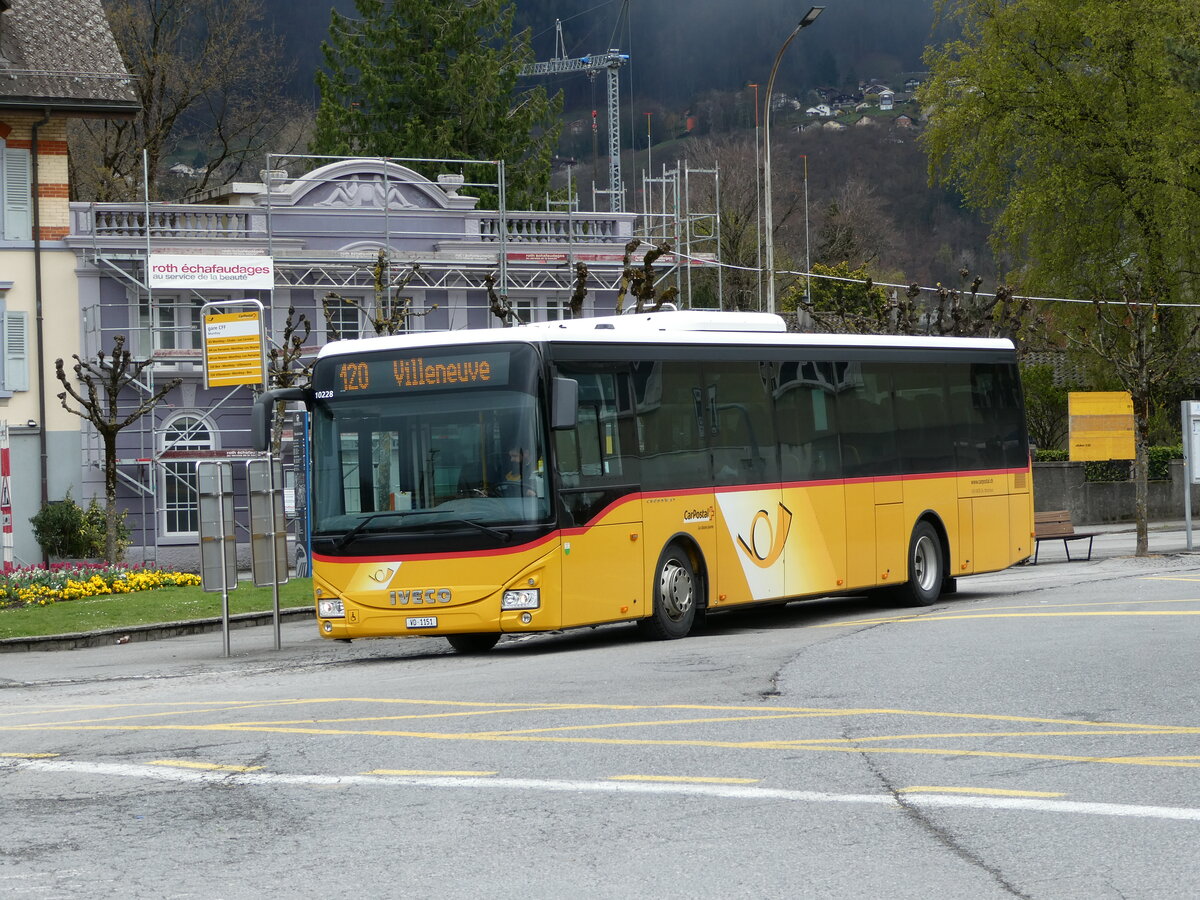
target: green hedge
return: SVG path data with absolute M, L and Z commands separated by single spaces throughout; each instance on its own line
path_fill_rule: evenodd
M 1127 460 L 1084 462 L 1085 481 L 1093 483 L 1114 482 L 1123 482 L 1131 479 L 1132 471 L 1132 462 Z M 1159 446 L 1149 448 L 1148 478 L 1152 481 L 1164 481 L 1169 479 L 1169 467 L 1172 460 L 1183 458 L 1183 448 L 1180 444 L 1173 446 Z M 1035 453 L 1035 462 L 1044 462 L 1067 461 L 1069 454 L 1064 450 L 1037 449 Z

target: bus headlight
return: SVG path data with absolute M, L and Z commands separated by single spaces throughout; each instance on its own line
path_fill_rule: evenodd
M 503 593 L 501 609 L 503 610 L 539 609 L 540 605 L 540 589 L 534 588 L 507 590 Z
M 321 618 L 345 618 L 345 613 L 343 601 L 339 598 L 333 598 L 325 599 L 323 598 L 318 600 L 318 616 Z

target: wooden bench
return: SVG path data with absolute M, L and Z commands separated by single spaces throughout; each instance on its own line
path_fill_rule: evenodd
M 1069 548 L 1069 541 L 1088 539 L 1088 551 L 1086 559 L 1090 560 L 1093 542 L 1096 532 L 1076 532 L 1068 510 L 1056 510 L 1035 513 L 1034 521 L 1035 531 L 1035 554 L 1032 563 L 1037 564 L 1040 544 L 1043 540 L 1062 540 L 1068 560 L 1072 560 Z

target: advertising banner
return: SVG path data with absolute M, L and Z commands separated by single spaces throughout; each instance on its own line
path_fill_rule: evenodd
M 204 255 L 150 254 L 149 287 L 155 289 L 231 290 L 239 293 L 248 290 L 272 290 L 274 286 L 273 258 L 266 256 L 226 256 Z

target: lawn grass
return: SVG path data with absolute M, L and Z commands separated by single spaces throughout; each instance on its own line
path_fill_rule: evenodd
M 92 597 L 58 602 L 45 606 L 29 606 L 0 610 L 0 638 L 54 635 L 216 617 L 222 613 L 222 594 L 205 592 L 199 587 L 176 587 L 172 586 L 134 593 Z M 273 610 L 273 590 L 242 583 L 228 594 L 231 614 Z M 313 605 L 312 578 L 297 578 L 279 588 L 281 608 Z

